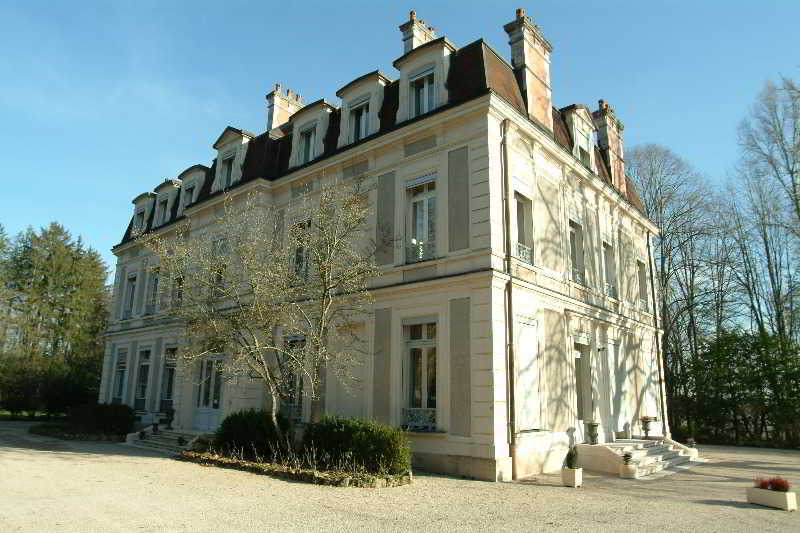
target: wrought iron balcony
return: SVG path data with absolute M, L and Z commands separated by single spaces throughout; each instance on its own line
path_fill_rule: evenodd
M 403 408 L 403 424 L 409 431 L 432 432 L 436 430 L 436 408 Z
M 573 268 L 572 273 L 572 281 L 580 284 L 586 286 L 585 277 L 585 272 L 581 269 Z
M 607 296 L 616 299 L 618 299 L 618 297 L 616 285 L 607 283 L 605 285 L 605 292 Z
M 425 243 L 413 244 L 406 247 L 406 263 L 413 263 L 431 260 L 436 257 L 436 250 L 435 241 Z
M 521 242 L 517 242 L 517 248 L 516 257 L 520 260 L 528 263 L 533 264 L 533 248 Z

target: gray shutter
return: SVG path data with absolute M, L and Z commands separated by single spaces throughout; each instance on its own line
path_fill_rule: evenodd
M 450 434 L 468 437 L 471 432 L 471 327 L 470 297 L 450 300 L 450 375 L 451 381 L 450 392 Z
M 376 232 L 375 236 L 377 248 L 376 251 L 376 264 L 380 265 L 393 264 L 394 260 L 395 217 L 395 172 L 390 172 L 377 178 Z
M 158 411 L 158 402 L 160 397 L 159 384 L 161 372 L 163 355 L 163 337 L 158 337 L 155 342 L 153 353 L 151 356 L 151 361 L 148 388 L 148 410 L 153 411 Z
M 449 248 L 451 252 L 468 248 L 470 228 L 469 219 L 469 185 L 468 162 L 468 147 L 464 147 L 448 152 L 448 222 Z
M 391 398 L 391 383 L 390 379 L 391 371 L 391 308 L 375 309 L 373 377 L 373 418 L 380 422 L 389 424 L 390 420 Z
M 116 315 L 118 320 L 122 318 L 123 308 L 123 304 L 125 297 L 125 293 L 127 280 L 126 278 L 127 272 L 127 267 L 122 267 L 120 271 L 120 275 L 116 297 Z

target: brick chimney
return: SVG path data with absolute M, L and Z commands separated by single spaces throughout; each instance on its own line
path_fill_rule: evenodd
M 436 32 L 434 28 L 429 26 L 422 20 L 416 18 L 416 13 L 413 9 L 410 13 L 408 21 L 399 26 L 403 36 L 404 54 L 423 44 L 436 39 Z
M 526 16 L 524 8 L 517 8 L 516 13 L 516 20 L 504 25 L 504 29 L 509 36 L 509 43 L 511 47 L 512 64 L 530 117 L 534 119 L 552 131 L 553 127 L 552 116 L 552 99 L 550 69 L 552 46 L 543 36 L 539 27 L 534 24 L 530 18 Z
M 592 117 L 598 132 L 598 146 L 610 169 L 612 184 L 623 194 L 627 193 L 624 158 L 624 143 L 623 134 L 624 126 L 621 121 L 616 118 L 614 108 L 601 98 L 598 102 L 598 109 L 592 112 Z
M 301 95 L 296 93 L 292 89 L 288 89 L 284 95 L 281 83 L 276 83 L 274 90 L 266 95 L 268 109 L 267 126 L 267 132 L 286 123 L 293 114 L 303 107 L 302 99 Z

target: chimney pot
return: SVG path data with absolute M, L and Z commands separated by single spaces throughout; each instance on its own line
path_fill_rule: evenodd
M 410 16 L 409 20 L 412 21 L 416 20 L 416 14 L 415 10 L 411 10 L 409 16 L 410 14 Z

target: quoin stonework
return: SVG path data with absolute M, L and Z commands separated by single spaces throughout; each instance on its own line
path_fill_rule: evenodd
M 138 232 L 167 233 L 188 216 L 212 225 L 225 196 L 261 190 L 276 207 L 288 206 L 327 183 L 362 176 L 370 186 L 373 232 L 388 231 L 394 243 L 379 249 L 376 260 L 383 272 L 372 283 L 375 309 L 360 327 L 369 355 L 357 369 L 358 384 L 349 392 L 332 375 L 327 379 L 324 410 L 331 414 L 362 417 L 409 428 L 415 465 L 428 470 L 490 480 L 506 480 L 561 468 L 569 445 L 588 439 L 588 422 L 597 422 L 600 443 L 644 434 L 641 417 L 655 417 L 649 435 L 663 435 L 666 428 L 649 243 L 657 228 L 645 217 L 633 183 L 626 177 L 623 126 L 609 102 L 553 108 L 551 74 L 554 47 L 521 8 L 504 28 L 509 37 L 510 62 L 481 39 L 459 47 L 412 13 L 403 25 L 393 73 L 372 71 L 339 88 L 335 104 L 320 99 L 307 104 L 299 94 L 279 84 L 266 97 L 267 130 L 257 135 L 228 125 L 215 141 L 211 165 L 197 164 L 134 199 L 130 225 L 114 251 L 117 259 L 113 310 L 107 337 L 100 401 L 130 404 L 143 422 L 155 421 L 174 408 L 176 427 L 211 432 L 227 414 L 246 408 L 262 408 L 268 400 L 261 382 L 254 379 L 225 380 L 212 364 L 176 365 L 175 356 L 181 345 L 181 327 L 169 318 L 170 292 L 161 290 L 151 255 L 135 236 Z M 300 403 L 296 414 L 307 419 L 310 406 Z

